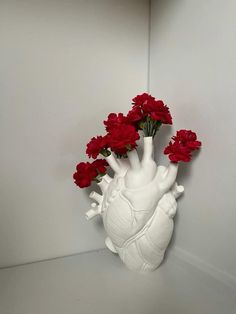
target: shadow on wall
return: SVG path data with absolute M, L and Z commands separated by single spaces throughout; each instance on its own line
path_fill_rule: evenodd
M 185 188 L 185 184 L 187 184 L 187 182 L 192 175 L 192 163 L 194 162 L 195 158 L 197 158 L 200 151 L 198 151 L 194 153 L 193 159 L 191 162 L 191 164 L 187 163 L 180 163 L 179 166 L 178 174 L 177 179 L 178 184 L 183 185 Z M 171 241 L 166 251 L 165 258 L 165 259 L 168 257 L 169 251 L 170 250 L 175 246 L 176 240 L 176 234 L 178 231 L 179 213 L 179 208 L 181 208 L 182 196 L 184 199 L 184 194 L 183 194 L 178 201 L 178 206 L 176 214 L 174 218 L 174 225 L 175 225 L 172 236 Z
M 155 160 L 158 165 L 166 165 L 169 163 L 169 159 L 163 153 L 164 149 L 168 144 L 175 132 L 173 127 L 168 125 L 163 125 L 158 132 L 154 139 L 155 153 Z M 180 163 L 178 172 L 177 181 L 179 185 L 187 186 L 187 182 L 188 182 L 192 175 L 192 164 L 197 157 L 201 150 L 194 153 L 192 163 Z M 181 205 L 183 194 L 178 201 L 178 208 L 176 214 L 174 218 L 174 223 L 175 225 L 171 241 L 166 251 L 164 261 L 168 257 L 169 251 L 175 246 L 176 238 L 176 232 L 178 232 L 179 212 L 179 207 L 181 211 Z
M 154 151 L 155 161 L 156 161 L 158 165 L 163 164 L 167 165 L 168 161 L 168 159 L 164 154 L 164 149 L 168 144 L 171 138 L 174 134 L 173 128 L 169 125 L 162 125 L 160 129 L 157 133 L 154 139 Z

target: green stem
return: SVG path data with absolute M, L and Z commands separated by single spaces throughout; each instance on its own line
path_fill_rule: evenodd
M 109 157 L 107 156 L 111 155 L 111 153 L 108 149 L 104 148 L 100 151 L 100 155 L 101 154 L 105 157 Z

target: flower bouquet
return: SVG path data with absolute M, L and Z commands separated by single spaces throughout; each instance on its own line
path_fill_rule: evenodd
M 170 161 L 168 167 L 157 165 L 153 155 L 153 139 L 162 125 L 167 124 L 172 124 L 172 117 L 168 108 L 162 100 L 158 100 L 149 94 L 145 93 L 132 99 L 132 109 L 125 115 L 121 113 L 110 113 L 104 123 L 106 134 L 102 136 L 93 137 L 87 145 L 86 152 L 89 158 L 94 158 L 93 162 L 83 162 L 79 163 L 73 176 L 75 184 L 81 188 L 89 187 L 93 181 L 97 183 L 102 193 L 92 192 L 89 197 L 96 201 L 91 204 L 91 209 L 85 214 L 88 220 L 101 214 L 107 235 L 105 242 L 106 246 L 113 252 L 118 254 L 123 262 L 129 269 L 141 272 L 151 271 L 157 268 L 162 261 L 173 232 L 173 218 L 176 212 L 177 206 L 176 200 L 184 191 L 183 186 L 177 184 L 176 179 L 179 162 L 190 162 L 193 152 L 200 148 L 201 144 L 194 132 L 190 130 L 178 130 L 164 150 L 164 154 L 168 156 Z M 136 149 L 141 133 L 143 137 L 143 152 L 141 159 Z M 113 178 L 107 174 L 108 165 L 114 171 Z M 98 159 L 99 155 L 103 157 Z

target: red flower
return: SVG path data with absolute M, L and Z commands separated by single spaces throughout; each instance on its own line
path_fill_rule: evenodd
M 122 124 L 128 123 L 127 122 L 127 120 L 125 116 L 121 113 L 116 114 L 114 113 L 110 113 L 108 116 L 106 121 L 104 121 L 104 125 L 106 126 L 106 130 L 109 132 L 113 129 Z
M 196 133 L 191 131 L 192 130 L 179 130 L 178 132 L 177 130 L 176 136 L 173 137 L 174 140 L 176 140 L 176 139 L 181 142 L 192 150 L 195 150 L 200 148 L 201 144 L 201 142 L 196 140 L 198 139 L 197 138 Z
M 127 119 L 128 123 L 132 124 L 138 128 L 136 129 L 139 129 L 138 124 L 139 122 L 143 120 L 144 116 L 143 112 L 142 112 L 141 108 L 137 107 L 135 107 L 129 111 L 126 117 L 127 117 Z
M 95 159 L 103 149 L 107 149 L 108 148 L 107 143 L 107 136 L 96 136 L 98 137 L 93 137 L 87 145 L 87 147 L 86 152 L 89 157 L 90 159 L 91 157 Z
M 90 186 L 93 179 L 97 176 L 97 172 L 94 166 L 93 168 L 89 162 L 82 162 L 78 164 L 76 168 L 76 172 L 73 175 L 74 180 L 75 184 L 82 188 Z
M 137 96 L 133 99 L 133 109 L 128 113 L 127 117 L 137 129 L 143 129 L 144 135 L 146 136 L 150 136 L 154 137 L 158 129 L 160 128 L 161 124 L 172 124 L 172 118 L 168 107 L 161 100 L 157 100 L 149 94 L 145 93 Z
M 150 101 L 149 101 L 143 105 L 143 110 L 146 114 L 150 114 L 151 118 L 154 120 L 159 121 L 164 124 L 172 124 L 172 118 L 168 107 L 164 104 L 162 100 L 152 100 Z
M 170 142 L 168 146 L 164 149 L 164 154 L 169 155 L 169 159 L 173 162 L 183 161 L 188 163 L 191 159 L 192 155 L 191 156 L 192 151 L 199 149 L 201 145 L 201 141 L 197 141 L 197 137 L 195 133 L 190 130 L 178 130 L 175 137 L 174 135 L 172 138 L 174 142 Z
M 76 168 L 76 172 L 73 175 L 73 177 L 75 184 L 81 188 L 87 187 L 91 185 L 91 183 L 95 178 L 99 179 L 99 176 L 104 175 L 105 171 L 106 173 L 106 168 L 108 165 L 106 161 L 102 159 L 98 159 L 91 163 L 87 162 L 82 162 L 78 164 Z
M 139 135 L 134 126 L 126 124 L 122 124 L 118 126 L 117 127 L 117 128 L 110 130 L 112 131 L 108 134 L 109 144 L 109 145 L 114 152 L 121 155 L 126 154 L 128 150 L 132 150 L 133 149 L 137 146 L 136 142 L 139 138 Z
M 92 167 L 96 169 L 98 173 L 101 173 L 102 174 L 106 172 L 106 167 L 108 166 L 108 162 L 107 164 L 106 160 L 102 159 L 98 159 L 96 160 L 92 163 Z
M 178 142 L 171 143 L 170 141 L 169 146 L 165 147 L 164 154 L 170 155 L 168 156 L 171 161 L 176 163 L 180 161 L 187 162 L 189 162 L 191 159 L 191 151 L 189 148 L 185 147 Z
M 142 107 L 146 102 L 151 100 L 155 100 L 155 98 L 149 94 L 148 93 L 144 93 L 140 95 L 138 95 L 134 98 L 132 100 L 133 105 L 136 106 Z

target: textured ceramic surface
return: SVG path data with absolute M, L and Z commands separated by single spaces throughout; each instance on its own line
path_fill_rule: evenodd
M 157 166 L 153 158 L 153 142 L 152 137 L 144 137 L 144 149 L 142 159 L 140 162 L 136 149 L 128 153 L 128 159 L 117 159 L 112 155 L 106 158 L 107 161 L 115 173 L 113 178 L 107 175 L 103 177 L 102 181 L 98 183 L 103 195 L 93 192 L 89 196 L 98 203 L 92 203 L 92 207 L 86 214 L 87 220 L 97 215 L 102 215 L 104 226 L 108 236 L 105 242 L 107 247 L 114 253 L 118 253 L 121 259 L 129 269 L 141 272 L 151 271 L 157 268 L 163 260 L 164 254 L 173 233 L 173 218 L 176 212 L 177 206 L 176 200 L 184 190 L 183 186 L 180 186 L 175 182 L 179 165 L 170 162 L 169 167 Z

